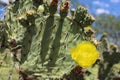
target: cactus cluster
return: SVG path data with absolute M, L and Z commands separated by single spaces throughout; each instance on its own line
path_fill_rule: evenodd
M 75 15 L 72 16 L 68 15 L 70 9 L 69 8 L 70 2 L 68 1 L 62 2 L 59 4 L 57 3 L 60 1 L 56 0 L 52 0 L 49 4 L 47 1 L 38 1 L 32 0 L 28 1 L 19 0 L 21 1 L 16 1 L 8 7 L 8 9 L 5 16 L 4 23 L 3 21 L 6 35 L 7 34 L 5 37 L 7 48 L 9 48 L 14 54 L 15 62 L 16 62 L 20 65 L 20 69 L 19 69 L 21 76 L 23 72 L 24 73 L 30 75 L 39 76 L 39 77 L 44 79 L 61 78 L 66 74 L 70 72 L 74 67 L 75 65 L 74 61 L 72 61 L 70 54 L 70 48 L 83 40 L 84 40 L 84 35 L 83 28 L 86 26 L 91 25 L 94 20 L 93 19 L 90 14 L 88 14 L 87 10 L 81 6 L 75 11 Z M 21 54 L 16 54 L 17 50 L 21 50 Z M 58 9 L 58 5 L 61 7 L 59 8 Z M 75 16 L 74 17 L 74 18 L 71 17 Z
M 5 20 L 0 22 L 0 51 L 1 53 L 3 48 L 7 48 L 12 54 L 13 60 L 14 65 L 16 65 L 18 73 L 19 73 L 20 79 L 27 80 L 33 80 L 29 78 L 34 78 L 34 80 L 38 80 L 36 79 L 43 80 L 57 80 L 61 79 L 74 80 L 79 80 L 77 76 L 81 77 L 81 79 L 83 78 L 83 74 L 81 74 L 81 69 L 78 67 L 76 68 L 77 64 L 71 59 L 70 53 L 70 49 L 76 45 L 77 44 L 85 40 L 90 40 L 92 36 L 88 34 L 90 33 L 94 34 L 94 30 L 93 32 L 92 29 L 88 30 L 85 30 L 85 28 L 93 23 L 95 19 L 88 13 L 86 8 L 79 6 L 76 10 L 72 10 L 69 8 L 70 4 L 70 1 L 65 0 L 67 1 L 49 0 L 51 1 L 43 0 L 16 0 L 16 1 L 8 6 L 8 9 L 5 15 Z M 80 70 L 80 75 L 75 75 L 79 73 Z M 68 13 L 70 14 L 72 15 L 68 15 Z M 76 72 L 77 69 L 77 73 Z

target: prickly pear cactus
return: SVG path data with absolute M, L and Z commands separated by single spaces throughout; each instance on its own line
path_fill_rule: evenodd
M 8 35 L 5 37 L 7 44 L 8 48 L 10 48 L 14 53 L 14 61 L 18 63 L 20 68 L 19 73 L 22 77 L 22 78 L 26 79 L 27 78 L 23 75 L 30 75 L 37 76 L 40 80 L 51 79 L 59 79 L 68 74 L 73 69 L 76 64 L 75 63 L 71 58 L 70 53 L 70 49 L 82 41 L 87 39 L 86 32 L 85 34 L 84 27 L 91 25 L 94 21 L 94 19 L 87 11 L 85 7 L 79 6 L 76 11 L 71 10 L 72 15 L 68 15 L 70 9 L 69 8 L 70 2 L 68 1 L 64 1 L 52 0 L 49 2 L 46 0 L 21 0 L 17 0 L 9 6 L 5 17 L 4 23 L 5 33 Z M 19 55 L 15 52 L 19 49 L 22 51 Z M 59 6 L 61 7 L 59 9 L 58 5 Z

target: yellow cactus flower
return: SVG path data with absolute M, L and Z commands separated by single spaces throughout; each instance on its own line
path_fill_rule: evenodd
M 71 49 L 70 53 L 71 51 L 71 55 L 72 59 L 76 61 L 81 67 L 85 68 L 89 67 L 93 64 L 94 64 L 98 57 L 99 57 L 99 53 L 96 48 L 93 44 L 87 41 L 85 41 L 81 43 L 76 46 L 75 48 Z

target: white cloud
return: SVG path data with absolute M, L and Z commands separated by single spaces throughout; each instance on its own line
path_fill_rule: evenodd
M 0 3 L 3 4 L 9 4 L 9 0 L 0 0 Z
M 109 11 L 101 8 L 97 8 L 99 9 L 96 9 L 96 13 L 97 15 L 105 13 L 107 14 L 111 13 Z
M 111 2 L 116 3 L 120 3 L 120 0 L 110 0 Z
M 5 4 L 9 5 L 9 0 L 0 0 L 0 4 Z M 15 2 L 17 0 L 11 0 L 11 2 Z
M 102 2 L 98 1 L 94 1 L 93 4 L 98 5 L 104 7 L 109 7 L 109 4 Z

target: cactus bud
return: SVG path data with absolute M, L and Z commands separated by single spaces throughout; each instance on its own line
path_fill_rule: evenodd
M 77 74 L 83 74 L 84 72 L 82 67 L 78 66 L 77 66 L 72 70 Z
M 67 10 L 69 9 L 70 2 L 68 1 L 66 1 L 64 5 L 64 9 Z
M 60 17 L 61 16 L 57 13 L 53 15 L 56 17 Z
M 93 43 L 97 46 L 101 43 L 95 38 L 93 38 L 91 39 Z
M 45 6 L 41 5 L 39 6 L 37 11 L 42 13 L 43 11 L 44 13 L 44 7 Z
M 49 10 L 51 15 L 54 15 L 57 10 L 58 2 L 58 0 L 52 0 L 51 4 L 50 5 Z
M 28 15 L 31 15 L 36 14 L 36 11 L 34 10 L 29 10 L 25 13 Z
M 71 2 L 67 1 L 64 3 L 65 4 L 61 6 L 60 9 L 60 13 L 61 17 L 66 17 L 68 13 L 69 5 L 70 7 L 70 3 Z
M 75 14 L 75 9 L 73 7 L 70 11 L 72 16 L 76 15 Z
M 70 6 L 70 2 L 68 1 L 66 1 L 63 6 L 60 7 L 60 11 L 63 12 L 68 12 L 69 6 Z
M 84 18 L 87 13 L 87 9 L 81 6 L 79 6 L 76 11 L 75 18 L 78 22 L 83 19 L 84 19 Z
M 10 46 L 16 46 L 17 43 L 15 39 L 12 39 L 9 43 Z
M 58 0 L 52 0 L 51 4 L 49 5 L 54 6 L 56 5 L 57 7 L 58 3 Z
M 84 28 L 86 33 L 88 37 L 91 37 L 94 33 L 95 35 L 95 31 L 89 26 Z

